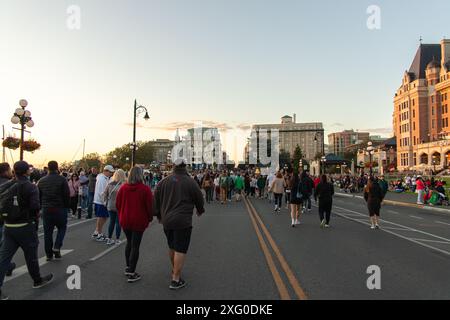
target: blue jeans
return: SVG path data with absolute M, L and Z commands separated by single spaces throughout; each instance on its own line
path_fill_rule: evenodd
M 67 228 L 67 217 L 68 211 L 64 208 L 54 208 L 50 209 L 43 209 L 43 224 L 44 230 L 45 250 L 47 257 L 53 257 L 53 249 L 57 250 L 61 249 Z M 53 241 L 53 233 L 56 226 L 57 230 L 56 238 L 54 243 Z
M 121 227 L 119 222 L 118 213 L 113 211 L 109 211 L 110 219 L 109 227 L 108 232 L 108 238 L 110 238 L 111 240 L 113 233 L 115 227 L 116 239 L 120 239 L 121 231 Z
M 89 192 L 88 195 L 88 218 L 92 218 L 93 210 L 93 205 L 94 197 L 95 193 L 93 192 Z
M 87 194 L 83 194 L 81 197 L 81 200 L 80 205 L 82 209 L 86 210 L 88 207 L 88 196 Z

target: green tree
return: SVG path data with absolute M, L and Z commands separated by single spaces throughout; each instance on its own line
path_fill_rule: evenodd
M 129 168 L 131 161 L 132 156 L 132 152 L 131 143 L 116 148 L 105 155 L 105 162 L 119 168 L 125 169 Z M 151 142 L 137 142 L 137 146 L 135 164 L 142 164 L 147 165 L 155 160 L 154 155 L 154 149 Z
M 89 153 L 91 154 L 87 154 L 84 158 L 80 160 L 80 166 L 86 170 L 87 170 L 90 168 L 95 167 L 101 170 L 101 168 L 103 164 L 102 157 L 97 153 Z
M 290 153 L 285 151 L 286 150 L 281 150 L 280 152 L 279 159 L 280 167 L 284 167 L 284 165 L 292 163 L 291 162 L 291 158 Z
M 292 161 L 293 159 L 293 167 L 296 173 L 297 172 L 299 171 L 299 163 L 303 158 L 303 154 L 301 149 L 299 145 L 297 145 L 294 151 L 294 155 Z

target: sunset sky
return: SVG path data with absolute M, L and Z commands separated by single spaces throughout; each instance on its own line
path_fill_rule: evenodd
M 437 43 L 445 36 L 450 37 L 450 1 L 372 0 L 321 1 L 199 0 L 26 0 L 0 0 L 0 124 L 4 124 L 8 135 L 13 133 L 10 119 L 20 99 L 27 99 L 36 125 L 30 134 L 44 146 L 33 155 L 27 154 L 26 159 L 38 167 L 50 160 L 64 161 L 81 158 L 81 142 L 86 139 L 86 152 L 104 153 L 132 140 L 132 116 L 134 99 L 148 107 L 151 119 L 147 122 L 139 120 L 138 139 L 174 138 L 176 128 L 185 128 L 198 121 L 225 129 L 221 134 L 226 137 L 225 147 L 233 159 L 241 160 L 248 126 L 254 123 L 278 123 L 283 115 L 296 113 L 298 122 L 323 121 L 327 133 L 353 128 L 388 137 L 391 133 L 393 95 L 400 84 L 403 72 L 409 68 L 422 36 L 424 43 Z M 381 7 L 381 30 L 369 30 L 366 25 L 368 6 L 373 4 Z M 81 30 L 69 30 L 67 9 L 71 4 L 81 8 Z M 19 153 L 12 153 L 16 161 Z

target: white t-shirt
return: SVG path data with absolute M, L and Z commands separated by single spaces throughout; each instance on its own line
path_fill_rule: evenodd
M 95 189 L 94 200 L 94 204 L 105 205 L 103 201 L 103 197 L 102 196 L 109 182 L 109 178 L 102 173 L 97 176 Z

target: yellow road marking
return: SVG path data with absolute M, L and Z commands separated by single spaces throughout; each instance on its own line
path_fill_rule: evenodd
M 301 287 L 298 281 L 281 252 L 279 248 L 273 239 L 270 233 L 263 222 L 256 210 L 250 201 L 247 198 L 246 201 L 252 212 L 254 216 L 260 224 L 261 228 L 273 250 L 275 252 L 276 256 L 290 283 L 297 296 L 299 300 L 304 300 L 308 299 L 304 291 Z
M 282 300 L 291 300 L 286 286 L 283 281 L 281 276 L 275 264 L 271 255 L 268 247 L 264 240 L 260 230 L 259 229 L 255 218 L 252 213 L 247 201 L 244 201 L 246 205 L 247 209 L 249 215 L 256 233 L 262 250 L 266 259 L 268 266 L 276 285 Z

